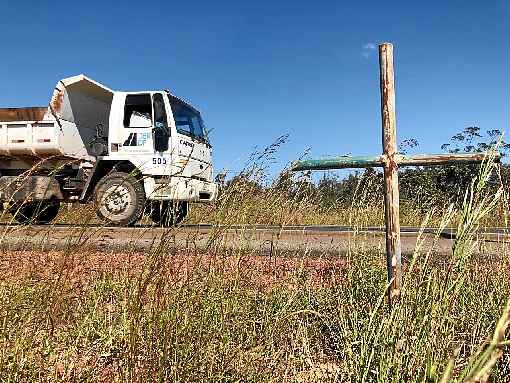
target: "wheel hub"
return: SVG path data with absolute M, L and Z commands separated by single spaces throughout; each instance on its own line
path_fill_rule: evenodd
M 126 186 L 122 185 L 114 185 L 106 190 L 105 195 L 103 201 L 103 205 L 107 211 L 111 214 L 119 214 L 125 211 L 131 203 L 131 198 L 129 190 Z

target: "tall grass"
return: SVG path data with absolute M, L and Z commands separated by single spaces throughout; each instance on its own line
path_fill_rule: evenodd
M 403 291 L 399 304 L 389 311 L 385 300 L 387 285 L 384 256 L 380 250 L 364 247 L 365 237 L 360 231 L 352 239 L 344 254 L 321 253 L 312 255 L 305 251 L 261 253 L 245 241 L 226 247 L 225 236 L 228 227 L 260 219 L 278 225 L 293 223 L 314 211 L 307 195 L 284 187 L 289 175 L 285 174 L 268 189 L 272 191 L 255 202 L 249 179 L 265 176 L 258 165 L 246 170 L 244 181 L 231 184 L 214 209 L 215 229 L 210 233 L 207 247 L 189 246 L 183 249 L 170 239 L 182 229 L 169 229 L 143 254 L 127 248 L 137 241 L 134 237 L 126 248 L 101 252 L 84 249 L 83 242 L 73 242 L 56 252 L 37 248 L 24 252 L 3 250 L 0 266 L 0 380 L 11 382 L 55 381 L 288 382 L 391 382 L 510 381 L 510 358 L 506 348 L 510 305 L 510 262 L 506 253 L 489 257 L 479 253 L 477 228 L 496 207 L 503 194 L 488 194 L 486 184 L 494 165 L 490 156 L 468 191 L 460 210 L 453 205 L 427 215 L 422 223 L 437 222 L 438 232 L 431 238 L 420 237 L 414 253 L 405 255 Z M 361 185 L 356 199 L 346 213 L 346 222 L 361 228 L 371 223 L 371 212 L 366 208 L 371 197 Z M 451 254 L 436 253 L 434 242 L 439 241 L 441 228 L 451 226 L 458 228 Z

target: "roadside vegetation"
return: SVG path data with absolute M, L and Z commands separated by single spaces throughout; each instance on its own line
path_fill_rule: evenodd
M 217 177 L 221 187 L 219 202 L 208 205 L 192 205 L 186 224 L 230 224 L 247 225 L 260 224 L 283 225 L 350 225 L 354 224 L 352 211 L 356 211 L 356 223 L 367 226 L 384 226 L 383 182 L 382 171 L 370 168 L 353 172 L 342 178 L 334 172 L 322 172 L 318 180 L 318 173 L 305 172 L 298 174 L 285 170 L 275 177 L 268 176 L 268 165 L 276 159 L 278 148 L 285 143 L 286 136 L 279 138 L 274 144 L 259 152 L 253 153 L 246 167 L 240 172 L 228 178 L 223 173 Z M 399 172 L 401 225 L 419 226 L 430 211 L 434 210 L 435 214 L 429 218 L 429 225 L 438 226 L 442 216 L 453 202 L 458 211 L 463 203 L 464 194 L 480 170 L 479 165 L 449 165 L 449 166 L 402 168 Z M 449 143 L 442 145 L 442 149 L 453 153 L 461 152 L 485 151 L 500 140 L 501 132 L 496 130 L 483 133 L 478 127 L 469 127 L 451 138 Z M 485 188 L 494 195 L 502 186 L 506 196 L 510 191 L 510 166 L 506 160 L 510 145 L 500 141 L 499 150 L 505 156 L 503 162 L 492 172 Z M 58 218 L 59 223 L 73 224 L 86 222 L 100 224 L 92 204 L 67 209 L 63 207 Z M 483 217 L 483 226 L 506 227 L 510 208 L 505 198 L 499 200 L 492 213 Z M 401 153 L 417 149 L 417 140 L 410 139 L 405 141 L 398 147 Z M 222 201 L 228 201 L 229 210 L 226 214 Z M 4 215 L 3 222 L 10 220 L 9 215 Z
M 203 222 L 206 216 L 214 225 L 204 249 L 191 244 L 181 249 L 170 240 L 181 228 L 164 229 L 146 253 L 136 252 L 136 238 L 130 238 L 122 250 L 87 249 L 86 243 L 70 239 L 68 245 L 60 249 L 37 248 L 19 252 L 4 246 L 0 260 L 0 380 L 8 382 L 65 381 L 272 382 L 510 382 L 510 354 L 507 349 L 510 318 L 510 259 L 506 250 L 498 255 L 484 256 L 482 241 L 475 232 L 496 213 L 505 218 L 506 194 L 502 182 L 494 182 L 494 174 L 504 173 L 488 158 L 458 196 L 411 214 L 419 225 L 439 227 L 431 242 L 439 241 L 441 228 L 454 227 L 458 230 L 450 255 L 438 254 L 421 233 L 413 253 L 404 255 L 404 286 L 399 303 L 389 310 L 386 300 L 386 270 L 383 250 L 364 248 L 364 233 L 352 235 L 347 251 L 341 254 L 280 251 L 276 245 L 269 255 L 240 244 L 226 248 L 223 236 L 228 227 L 245 223 L 271 223 L 277 225 L 300 223 L 346 223 L 360 228 L 374 224 L 376 215 L 382 214 L 381 194 L 373 191 L 381 186 L 378 173 L 369 171 L 340 182 L 351 195 L 344 200 L 333 198 L 333 205 L 323 204 L 306 179 L 285 173 L 273 182 L 267 182 L 265 165 L 278 148 L 279 142 L 253 158 L 252 163 L 237 177 L 226 184 L 216 205 L 195 211 L 193 219 Z M 91 209 L 84 207 L 76 227 L 77 232 L 90 230 Z M 306 221 L 320 215 L 344 220 L 332 222 Z

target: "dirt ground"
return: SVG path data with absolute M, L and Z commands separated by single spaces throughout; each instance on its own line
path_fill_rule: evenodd
M 250 284 L 249 288 L 267 290 L 276 286 L 293 285 L 298 277 L 305 279 L 310 283 L 322 286 L 340 282 L 346 276 L 347 260 L 336 257 L 321 258 L 317 257 L 270 257 L 258 255 L 238 256 L 219 256 L 206 252 L 198 252 L 192 255 L 185 250 L 150 259 L 144 253 L 117 253 L 85 252 L 70 254 L 63 251 L 5 251 L 0 259 L 0 282 L 11 283 L 30 277 L 32 279 L 53 281 L 64 279 L 71 285 L 82 286 L 95 277 L 104 273 L 116 275 L 120 279 L 136 276 L 152 267 L 156 261 L 158 272 L 163 273 L 176 284 L 183 283 L 198 269 L 202 272 L 212 269 L 220 270 L 227 275 L 237 275 L 243 284 Z
M 271 256 L 284 253 L 297 254 L 328 254 L 333 255 L 344 254 L 355 249 L 362 251 L 368 250 L 385 251 L 385 238 L 383 232 L 348 231 L 344 232 L 304 230 L 283 230 L 275 228 L 241 228 L 232 229 L 226 228 L 216 229 L 196 227 L 188 227 L 173 229 L 146 227 L 120 228 L 95 226 L 7 226 L 0 226 L 0 250 L 19 250 L 42 251 L 76 249 L 105 253 L 105 252 L 144 253 L 158 246 L 181 250 L 206 250 L 212 247 L 235 251 L 244 250 L 262 255 Z M 430 233 L 419 236 L 415 233 L 402 233 L 402 255 L 411 255 L 419 242 L 422 251 L 431 251 L 446 255 L 451 254 L 455 236 L 436 236 Z M 491 235 L 479 235 L 475 252 L 486 255 L 509 255 L 510 239 L 507 235 Z

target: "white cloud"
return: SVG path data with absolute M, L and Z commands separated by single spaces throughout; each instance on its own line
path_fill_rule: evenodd
M 368 59 L 371 55 L 376 49 L 376 45 L 373 43 L 370 42 L 365 44 L 362 47 L 362 53 L 361 51 L 362 56 Z

